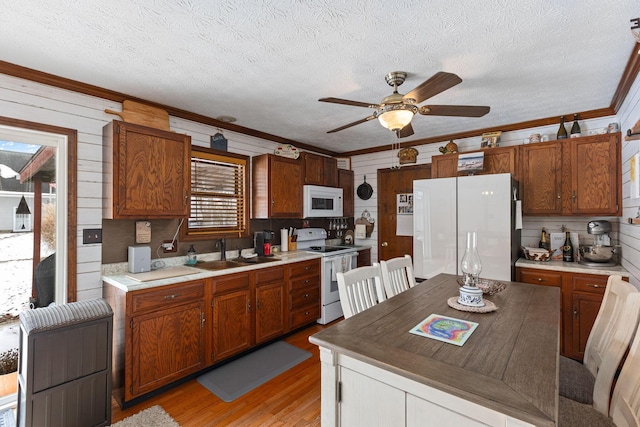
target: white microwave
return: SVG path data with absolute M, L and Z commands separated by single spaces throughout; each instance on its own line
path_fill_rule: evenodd
M 309 185 L 303 185 L 303 214 L 304 218 L 319 217 L 343 217 L 343 192 L 342 188 L 329 187 Z

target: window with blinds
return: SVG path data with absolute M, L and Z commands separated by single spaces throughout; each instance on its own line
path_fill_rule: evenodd
M 193 147 L 191 165 L 191 198 L 190 213 L 185 234 L 191 238 L 209 239 L 213 236 L 233 236 L 242 237 L 248 235 L 248 157 L 230 153 L 222 153 L 218 151 L 199 147 Z

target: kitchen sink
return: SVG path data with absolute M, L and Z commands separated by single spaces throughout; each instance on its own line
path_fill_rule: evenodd
M 278 261 L 278 259 L 272 256 L 273 257 L 261 256 L 255 256 L 257 257 L 247 258 L 238 258 L 233 261 L 240 262 L 246 264 L 258 264 L 272 262 Z
M 220 270 L 232 268 L 243 267 L 247 265 L 246 263 L 228 260 L 217 260 L 213 261 L 199 262 L 193 267 L 208 270 Z
M 244 267 L 248 265 L 259 264 L 271 262 L 278 261 L 278 259 L 274 257 L 257 256 L 252 258 L 238 258 L 231 260 L 217 260 L 211 261 L 199 262 L 193 267 L 208 270 L 222 270 L 232 268 Z

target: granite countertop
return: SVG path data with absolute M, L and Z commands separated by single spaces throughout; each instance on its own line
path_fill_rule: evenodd
M 219 270 L 206 270 L 184 265 L 185 257 L 179 257 L 162 259 L 165 265 L 161 268 L 151 271 L 168 270 L 173 268 L 180 269 L 181 275 L 157 280 L 141 281 L 130 278 L 129 276 L 135 276 L 128 272 L 128 263 L 120 263 L 103 265 L 101 281 L 127 292 L 174 284 L 189 281 L 196 280 L 271 267 L 309 260 L 322 258 L 320 254 L 303 251 L 280 252 L 274 256 L 274 262 L 255 264 Z M 212 261 L 221 259 L 218 252 L 214 254 L 198 254 L 198 261 Z M 227 252 L 227 259 L 232 260 L 239 255 L 231 256 Z M 153 265 L 158 260 L 151 260 Z
M 630 277 L 630 273 L 625 268 L 620 265 L 605 267 L 602 266 L 592 267 L 581 264 L 578 262 L 566 262 L 554 260 L 544 262 L 527 260 L 523 258 L 519 258 L 515 265 L 517 267 L 532 268 L 536 269 L 569 272 L 590 274 L 607 275 L 618 275 L 624 277 Z

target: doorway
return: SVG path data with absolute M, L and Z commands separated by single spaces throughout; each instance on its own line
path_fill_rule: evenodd
M 412 216 L 409 211 L 403 212 L 404 204 L 407 200 L 402 197 L 413 193 L 413 180 L 431 179 L 431 164 L 422 164 L 424 165 L 405 166 L 398 168 L 381 169 L 377 170 L 378 194 L 378 214 L 379 218 L 378 239 L 378 260 L 386 260 L 408 254 L 413 257 L 413 238 L 406 226 L 409 221 L 412 228 Z M 401 221 L 405 219 L 405 225 Z

